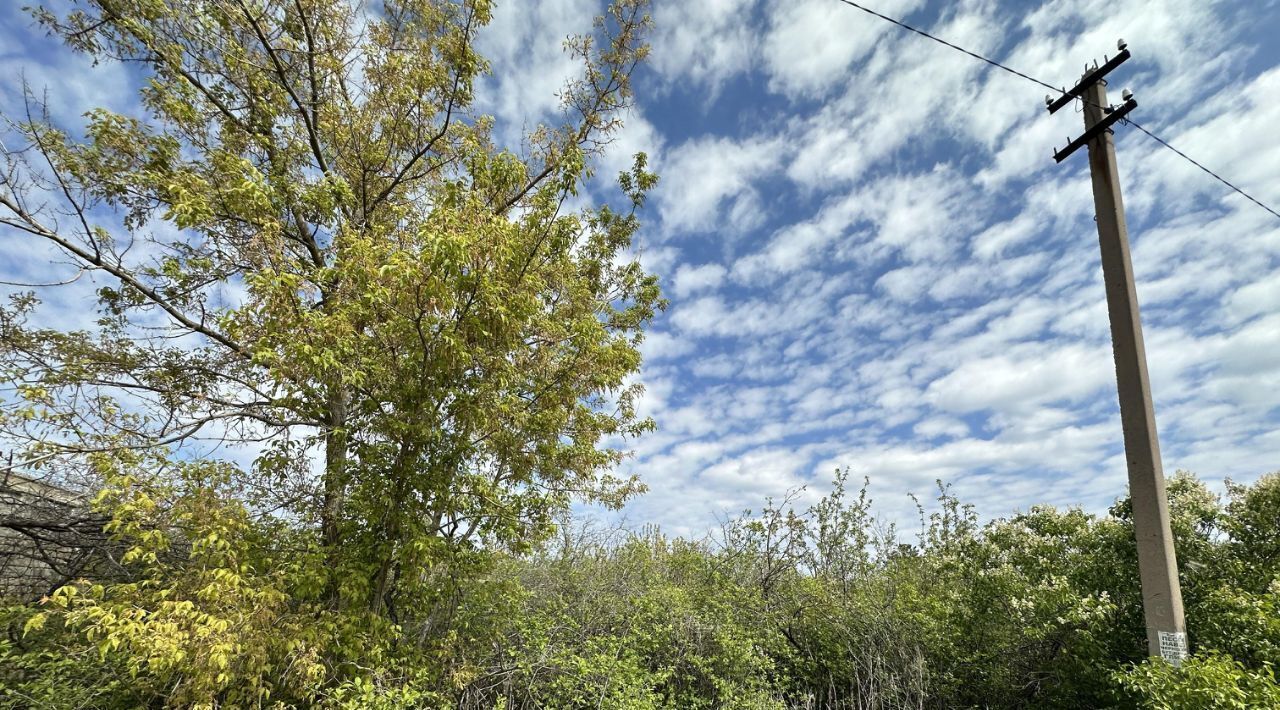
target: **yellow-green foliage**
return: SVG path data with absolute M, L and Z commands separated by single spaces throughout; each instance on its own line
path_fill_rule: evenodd
M 833 494 L 806 511 L 773 504 L 729 522 L 716 538 L 692 543 L 653 532 L 609 534 L 571 525 L 529 554 L 476 553 L 451 560 L 467 573 L 451 581 L 428 575 L 438 590 L 426 607 L 396 612 L 429 625 L 396 624 L 359 606 L 328 608 L 317 586 L 325 556 L 313 545 L 308 551 L 285 523 L 252 520 L 225 488 L 230 470 L 215 465 L 99 457 L 109 485 L 99 503 L 110 515 L 130 580 L 67 586 L 43 603 L 7 609 L 8 641 L 0 641 L 7 683 L 0 697 L 11 707 L 253 706 L 257 703 L 344 708 L 627 708 L 1062 707 L 1170 708 L 1269 707 L 1277 702 L 1274 654 L 1280 642 L 1276 618 L 1280 573 L 1276 560 L 1254 565 L 1257 549 L 1226 531 L 1280 517 L 1267 494 L 1280 476 L 1272 474 L 1252 486 L 1234 486 L 1226 506 L 1191 476 L 1179 473 L 1171 485 L 1171 510 L 1179 523 L 1179 548 L 1187 551 L 1183 579 L 1194 655 L 1181 669 L 1147 660 L 1132 536 L 1124 500 L 1106 517 L 1042 508 L 982 525 L 945 490 L 914 545 L 877 525 L 866 497 L 846 498 L 842 473 Z M 1265 590 L 1251 591 L 1248 585 L 1264 574 L 1273 580 Z M 142 470 L 167 472 L 165 485 L 152 483 Z
M 1213 651 L 1187 659 L 1178 669 L 1159 659 L 1151 659 L 1117 675 L 1123 706 L 1147 710 L 1250 710 L 1280 707 L 1280 685 L 1270 664 L 1252 670 L 1226 656 Z
M 473 108 L 474 88 L 488 66 L 475 50 L 476 33 L 492 16 L 488 0 L 395 0 L 368 11 L 344 0 L 234 2 L 85 0 L 33 11 L 40 25 L 95 61 L 126 61 L 144 74 L 137 116 L 96 108 L 81 127 L 60 127 L 38 109 L 5 122 L 7 179 L 0 209 L 9 223 L 102 279 L 97 323 L 76 333 L 43 328 L 35 295 L 0 307 L 0 363 L 19 396 L 0 402 L 0 440 L 74 472 L 97 496 L 111 540 L 85 547 L 92 563 L 39 608 L 51 617 L 17 614 L 31 634 L 93 642 L 101 671 L 173 704 L 319 703 L 382 695 L 420 703 L 401 683 L 437 683 L 422 659 L 450 650 L 459 589 L 489 568 L 493 554 L 527 552 L 547 537 L 574 500 L 618 506 L 642 488 L 636 479 L 611 476 L 628 440 L 653 428 L 636 410 L 642 329 L 663 305 L 656 280 L 628 255 L 645 194 L 656 182 L 642 154 L 601 205 L 570 208 L 631 97 L 630 73 L 646 52 L 646 0 L 620 0 L 565 49 L 581 71 L 561 92 L 564 121 L 534 128 L 515 146 L 495 143 L 493 120 Z M 260 453 L 250 465 L 237 467 L 192 458 L 211 438 Z
M 106 528 L 123 552 L 119 560 L 128 580 L 107 584 L 85 581 L 59 588 L 25 624 L 24 635 L 43 628 L 50 616 L 96 649 L 101 661 L 127 675 L 135 693 L 160 695 L 172 704 L 186 706 L 251 705 L 278 695 L 307 698 L 328 674 L 320 659 L 324 639 L 312 622 L 314 611 L 290 596 L 291 575 L 319 573 L 281 560 L 279 552 L 262 537 L 279 531 L 253 522 L 242 506 L 228 499 L 229 473 L 225 466 L 213 464 L 168 464 L 152 457 L 127 457 L 123 460 L 96 457 L 105 485 L 94 504 L 111 516 Z

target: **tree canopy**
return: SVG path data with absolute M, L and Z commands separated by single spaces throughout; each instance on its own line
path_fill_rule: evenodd
M 655 180 L 641 154 L 621 182 L 620 205 L 578 208 L 593 160 L 610 140 L 631 97 L 630 73 L 645 54 L 646 2 L 620 0 L 596 21 L 593 33 L 565 41 L 581 70 L 561 91 L 561 121 L 529 131 L 520 147 L 496 144 L 493 120 L 473 109 L 476 85 L 488 67 L 473 45 L 492 10 L 487 0 L 405 0 L 364 5 L 328 0 L 100 1 L 77 2 L 70 11 L 35 10 L 39 24 L 96 61 L 125 63 L 143 72 L 137 113 L 92 110 L 83 127 L 59 125 L 30 93 L 26 115 L 9 116 L 0 193 L 0 224 L 94 279 L 99 317 L 91 329 L 43 327 L 35 292 L 20 294 L 0 310 L 0 350 L 10 388 L 0 406 L 0 434 L 23 460 L 94 489 L 117 537 L 143 540 L 113 563 L 141 562 L 146 570 L 120 570 L 132 594 L 149 595 L 205 634 L 212 620 L 183 618 L 187 593 L 262 611 L 241 621 L 267 633 L 280 617 L 286 587 L 291 611 L 327 609 L 354 629 L 397 628 L 376 638 L 430 636 L 433 603 L 486 552 L 524 549 L 543 538 L 573 499 L 619 506 L 640 484 L 611 475 L 629 439 L 653 426 L 634 411 L 641 330 L 662 304 L 656 282 L 628 254 L 638 209 Z M 260 452 L 249 468 L 200 459 L 198 443 L 212 439 Z M 210 567 L 243 577 L 205 579 Z M 193 699 L 208 690 L 191 677 Z M 155 628 L 164 616 L 134 620 Z M 113 586 L 98 603 L 124 594 Z

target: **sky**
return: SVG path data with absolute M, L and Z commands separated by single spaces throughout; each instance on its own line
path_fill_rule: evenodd
M 674 533 L 699 534 L 729 515 L 803 488 L 801 504 L 827 491 L 835 468 L 866 479 L 880 514 L 909 526 L 916 516 L 909 492 L 929 497 L 939 478 L 987 518 L 1045 503 L 1100 512 L 1125 491 L 1126 474 L 1087 159 L 1083 150 L 1058 166 L 1051 155 L 1083 130 L 1078 104 L 1049 116 L 1044 107 L 1045 89 L 865 14 L 837 0 L 654 0 L 651 59 L 635 75 L 636 102 L 599 166 L 599 175 L 616 175 L 639 150 L 662 178 L 646 207 L 634 254 L 660 278 L 669 304 L 644 341 L 642 413 L 655 419 L 659 430 L 635 442 L 624 468 L 650 487 L 620 513 L 630 524 L 655 523 Z M 1129 126 L 1117 126 L 1115 135 L 1165 472 L 1188 469 L 1219 487 L 1225 478 L 1246 482 L 1280 467 L 1280 221 Z M 1134 57 L 1109 76 L 1113 103 L 1129 87 L 1139 102 L 1132 118 L 1264 202 L 1280 209 L 1280 6 L 1276 0 L 1055 0 L 1051 2 L 868 0 L 863 4 L 1052 84 L 1068 86 L 1124 39 Z M 596 0 L 500 0 L 479 41 L 494 70 L 478 91 L 479 108 L 495 117 L 498 135 L 514 146 L 525 128 L 558 116 L 556 91 L 575 69 L 561 41 L 590 28 Z M 54 115 L 73 117 L 92 105 L 132 106 L 128 74 L 118 66 L 91 66 L 41 36 L 15 4 L 5 4 L 0 21 L 0 103 L 13 106 L 19 69 L 35 89 L 47 88 Z M 0 279 L 32 268 L 32 261 L 0 259 Z M 52 302 L 50 318 L 75 319 L 77 304 Z M 588 198 L 612 198 L 600 180 Z

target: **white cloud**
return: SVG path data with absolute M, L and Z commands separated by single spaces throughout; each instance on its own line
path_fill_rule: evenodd
M 722 265 L 714 263 L 709 263 L 698 266 L 683 265 L 677 270 L 673 279 L 673 292 L 675 296 L 682 298 L 700 291 L 717 288 L 724 280 L 728 270 Z
M 727 138 L 703 136 L 672 148 L 666 161 L 658 193 L 663 225 L 670 236 L 685 232 L 702 232 L 713 231 L 723 235 L 755 226 L 762 217 L 754 184 L 778 167 L 782 145 L 779 140 L 760 136 L 739 141 Z
M 1280 312 L 1280 280 L 1275 279 L 1273 275 L 1269 275 L 1262 280 L 1253 282 L 1228 294 L 1226 298 L 1225 309 L 1233 321 L 1239 322 L 1257 315 Z
M 790 144 L 760 178 L 723 187 L 709 169 L 679 186 L 698 184 L 719 219 L 777 189 L 780 171 L 799 202 L 773 201 L 767 228 L 710 237 L 730 275 L 710 292 L 689 286 L 670 314 L 672 332 L 721 349 L 690 359 L 682 372 L 681 426 L 690 427 L 694 410 L 718 423 L 696 441 L 718 443 L 715 457 L 680 458 L 685 435 L 676 435 L 636 467 L 658 466 L 671 490 L 644 508 L 668 520 L 734 500 L 752 470 L 777 484 L 821 477 L 840 464 L 872 477 L 872 492 L 900 522 L 913 516 L 904 491 L 926 494 L 942 476 L 989 515 L 1040 502 L 1101 508 L 1123 492 L 1125 476 L 1111 349 L 1087 167 L 1081 160 L 1055 167 L 1051 151 L 1080 130 L 1076 113 L 1044 114 L 1040 89 L 915 37 L 899 35 L 831 48 L 814 39 L 771 46 L 815 7 L 796 3 L 771 7 L 762 70 L 770 90 L 797 99 L 778 117 Z M 1120 128 L 1117 136 L 1147 338 L 1147 349 L 1168 469 L 1187 467 L 1248 478 L 1275 466 L 1261 453 L 1275 448 L 1280 324 L 1271 318 L 1280 295 L 1280 234 L 1272 219 L 1141 136 Z M 1207 73 L 1239 71 L 1242 47 L 1217 55 L 1223 44 L 1218 6 L 1173 0 L 1175 10 L 1131 0 L 1108 4 L 1111 20 L 1096 1 L 1047 2 L 1019 28 L 994 3 L 967 3 L 929 30 L 1053 81 L 1069 81 L 1084 63 L 1080 46 L 1106 51 L 1123 34 L 1136 52 L 1124 75 L 1135 79 L 1144 115 L 1175 117 L 1166 136 L 1204 156 L 1222 155 L 1264 199 L 1280 198 L 1268 128 L 1280 121 L 1271 69 L 1210 100 L 1244 111 L 1228 116 L 1161 89 L 1166 74 L 1176 86 Z M 820 57 L 833 68 L 824 76 L 806 61 Z M 707 152 L 695 151 L 689 161 L 705 165 Z M 715 143 L 705 135 L 689 147 Z M 680 512 L 661 512 L 673 500 Z
M 969 87 L 981 71 L 978 63 L 957 60 L 953 51 L 920 38 L 895 36 L 894 41 L 881 43 L 855 75 L 845 77 L 843 94 L 824 103 L 814 115 L 792 118 L 789 133 L 800 136 L 800 148 L 788 171 L 788 177 L 806 189 L 817 190 L 855 182 L 901 149 L 914 147 L 913 142 L 925 143 L 941 138 L 942 129 L 957 130 L 968 118 L 957 113 L 955 107 L 973 104 Z M 930 28 L 941 36 L 966 35 L 974 49 L 981 52 L 996 44 L 1000 33 L 1000 25 L 983 12 L 961 12 L 941 27 Z
M 631 171 L 636 154 L 645 153 L 648 160 L 647 170 L 661 174 L 663 157 L 664 139 L 639 109 L 632 107 L 621 116 L 623 123 L 622 128 L 611 138 L 602 156 L 596 161 L 597 176 L 612 188 L 619 174 Z
M 645 334 L 640 350 L 646 362 L 668 359 L 681 356 L 691 351 L 693 346 L 690 340 L 661 331 L 651 330 Z
M 541 0 L 536 3 L 502 3 L 495 7 L 491 23 L 480 30 L 476 43 L 478 51 L 489 60 L 495 69 L 491 76 L 477 84 L 476 104 L 484 112 L 492 113 L 497 120 L 497 132 L 505 145 L 518 146 L 525 133 L 534 129 L 540 123 L 552 123 L 560 114 L 561 105 L 558 94 L 568 81 L 582 72 L 582 66 L 563 48 L 563 41 L 571 35 L 591 33 L 593 16 L 600 12 L 595 0 Z
M 7 114 L 14 117 L 24 116 L 23 80 L 38 105 L 45 102 L 53 120 L 72 135 L 79 135 L 84 123 L 83 114 L 96 107 L 135 116 L 140 108 L 138 93 L 140 81 L 125 65 L 107 60 L 95 66 L 88 56 L 71 51 L 58 39 L 37 26 L 30 14 L 18 2 L 6 6 L 0 19 L 0 72 L 11 78 L 0 84 L 0 105 Z M 37 104 L 32 110 L 38 114 L 41 110 Z
M 1280 122 L 1280 104 L 1273 99 L 1280 91 L 1280 67 L 1276 67 L 1241 86 L 1214 82 L 1222 87 L 1216 96 L 1204 98 L 1206 104 L 1232 107 L 1230 112 L 1218 112 L 1197 125 L 1175 124 L 1171 129 L 1139 119 L 1185 153 L 1227 174 L 1233 182 L 1247 187 L 1256 197 L 1272 204 L 1280 199 L 1280 187 L 1276 184 L 1274 167 L 1280 159 L 1280 143 L 1274 140 L 1275 128 Z M 1224 185 L 1210 178 L 1197 168 L 1142 136 L 1137 135 L 1122 145 L 1120 158 L 1134 188 L 1126 190 L 1126 206 L 1141 215 L 1153 209 L 1176 214 L 1195 208 L 1198 197 L 1245 212 L 1257 227 L 1274 226 L 1273 219 Z
M 704 378 L 727 379 L 738 373 L 742 368 L 742 363 L 737 360 L 726 355 L 720 355 L 712 357 L 700 359 L 693 363 L 690 371 L 698 377 Z
M 931 384 L 926 392 L 927 399 L 946 412 L 973 412 L 996 409 L 1001 411 L 1028 412 L 1042 406 L 1060 402 L 1079 402 L 1099 391 L 1112 381 L 1114 372 L 1109 349 L 1069 345 L 1058 347 L 1034 345 L 1017 349 L 1010 355 L 994 355 L 965 363 Z
M 764 249 L 739 259 L 733 266 L 734 279 L 742 283 L 769 281 L 804 268 L 831 261 L 831 250 L 839 248 L 837 261 L 852 260 L 864 263 L 876 262 L 896 254 L 910 262 L 944 258 L 960 246 L 958 234 L 969 222 L 978 199 L 970 190 L 965 179 L 947 167 L 937 166 L 924 173 L 886 177 L 857 192 L 832 198 L 814 218 L 784 227 L 773 235 Z
M 639 262 L 641 266 L 646 272 L 654 274 L 662 274 L 668 272 L 680 258 L 680 250 L 672 246 L 645 246 L 645 239 L 641 236 L 632 249 L 619 253 L 616 260 L 619 264 L 628 263 L 634 260 Z
M 923 437 L 928 438 L 941 437 L 958 438 L 967 436 L 970 432 L 970 427 L 961 420 L 957 418 L 946 416 L 934 416 L 922 420 L 913 427 L 913 431 Z
M 829 314 L 828 304 L 833 294 L 848 284 L 838 277 L 797 284 L 796 295 L 786 300 L 750 300 L 728 304 L 723 297 L 715 295 L 702 297 L 676 305 L 670 321 L 682 332 L 695 337 L 758 338 L 780 336 L 798 331 Z
M 818 96 L 845 80 L 845 70 L 853 62 L 866 56 L 879 38 L 892 29 L 883 22 L 841 4 L 824 0 L 797 0 L 772 5 L 768 33 L 764 39 L 763 54 L 772 90 L 792 96 Z M 921 5 L 923 0 L 888 0 L 881 3 L 880 10 L 888 15 L 903 16 Z
M 750 25 L 755 0 L 701 0 L 696 2 L 670 1 L 656 3 L 654 11 L 655 34 L 652 43 L 652 60 L 655 68 L 674 85 L 689 83 L 704 87 L 714 95 L 725 81 L 748 70 L 756 52 L 756 30 Z
M 750 451 L 732 459 L 720 462 L 705 469 L 700 476 L 702 480 L 718 487 L 747 494 L 741 498 L 746 505 L 759 505 L 765 496 L 780 496 L 804 483 L 797 475 L 807 463 L 807 457 L 787 449 L 773 448 L 764 448 Z

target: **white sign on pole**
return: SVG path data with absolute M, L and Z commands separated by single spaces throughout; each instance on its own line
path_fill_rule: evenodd
M 1187 636 L 1185 632 L 1173 632 L 1159 631 L 1158 635 L 1161 655 L 1163 659 L 1178 667 L 1188 654 L 1188 647 Z

